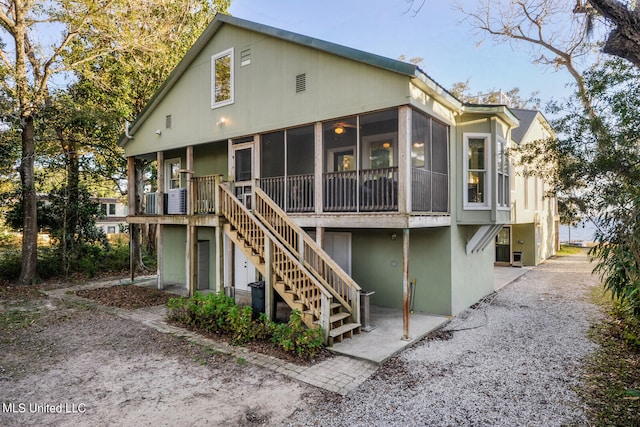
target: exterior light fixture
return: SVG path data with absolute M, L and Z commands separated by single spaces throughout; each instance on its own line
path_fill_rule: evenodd
M 223 117 L 215 124 L 220 127 L 226 124 L 227 120 L 225 117 Z
M 338 135 L 339 135 L 343 134 L 345 130 L 344 127 L 340 126 L 339 126 L 335 128 L 334 132 Z
M 390 148 L 391 144 L 388 142 L 384 142 L 382 145 L 382 147 L 386 149 Z
M 159 129 L 158 128 L 155 132 L 156 135 L 160 136 L 162 133 L 163 132 Z

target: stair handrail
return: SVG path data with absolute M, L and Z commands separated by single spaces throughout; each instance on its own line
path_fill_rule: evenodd
M 360 320 L 359 297 L 360 287 L 303 229 L 293 222 L 285 212 L 261 189 L 256 186 L 254 187 L 255 203 L 254 214 L 262 220 L 266 225 L 300 260 L 315 276 L 351 314 L 353 318 L 358 324 Z
M 329 302 L 333 296 L 331 292 L 301 263 L 277 237 L 273 235 L 265 225 L 255 218 L 249 209 L 240 202 L 230 189 L 228 183 L 220 183 L 218 187 L 220 188 L 221 192 L 219 200 L 220 204 L 219 212 L 239 231 L 243 228 L 248 237 L 252 237 L 250 232 L 241 223 L 230 211 L 228 204 L 232 204 L 235 210 L 241 212 L 255 227 L 254 233 L 257 231 L 263 234 L 263 244 L 268 240 L 286 256 L 303 273 L 319 292 L 321 297 L 321 303 L 320 307 L 316 307 L 311 300 L 304 301 L 316 311 L 316 315 L 320 320 L 326 337 L 330 330 Z M 264 258 L 264 244 L 254 247 L 260 256 Z M 255 241 L 249 242 L 253 245 Z

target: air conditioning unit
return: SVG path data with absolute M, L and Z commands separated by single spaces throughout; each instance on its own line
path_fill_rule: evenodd
M 177 189 L 172 189 L 168 191 L 167 214 L 187 214 L 187 197 L 186 188 L 179 188 Z

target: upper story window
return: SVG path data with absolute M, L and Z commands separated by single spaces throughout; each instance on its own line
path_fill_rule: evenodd
M 488 154 L 490 134 L 465 134 L 464 139 L 464 158 L 466 158 L 464 176 L 464 185 L 466 190 L 464 194 L 464 205 L 468 208 L 485 208 L 490 206 L 489 193 L 489 169 Z
M 108 216 L 106 215 L 112 216 L 116 214 L 116 204 L 114 203 L 102 203 L 101 206 L 101 213 L 106 216 Z
M 506 146 L 506 141 L 502 140 L 498 140 L 497 145 L 497 181 L 498 186 L 497 191 L 497 199 L 498 207 L 509 207 L 510 203 L 509 165 L 509 161 Z
M 181 161 L 179 157 L 174 159 L 169 159 L 165 160 L 165 187 L 167 190 L 176 189 L 181 187 L 181 181 L 180 177 Z
M 234 49 L 230 48 L 213 56 L 212 59 L 212 108 L 215 108 L 234 103 Z

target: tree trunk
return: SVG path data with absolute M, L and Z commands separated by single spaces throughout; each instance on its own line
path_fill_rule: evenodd
M 35 153 L 34 128 L 33 117 L 29 116 L 22 117 L 23 124 L 22 131 L 22 156 L 20 168 L 21 186 L 22 193 L 23 213 L 22 257 L 21 270 L 17 283 L 25 285 L 33 284 L 38 281 L 37 268 L 37 238 L 38 234 L 37 213 L 37 206 L 34 169 L 35 163 L 34 157 Z
M 135 273 L 145 273 L 147 270 L 143 262 L 143 246 L 141 229 L 141 225 L 137 224 L 130 224 L 130 236 L 132 248 L 132 266 Z M 142 214 L 142 201 L 144 189 L 144 161 L 136 160 L 135 165 L 136 172 L 135 175 L 135 214 L 138 215 Z
M 610 33 L 602 51 L 606 53 L 624 58 L 630 61 L 639 68 L 640 66 L 640 9 L 634 9 L 630 3 L 623 2 L 616 0 L 588 0 L 591 4 L 599 13 L 610 21 L 615 27 Z

